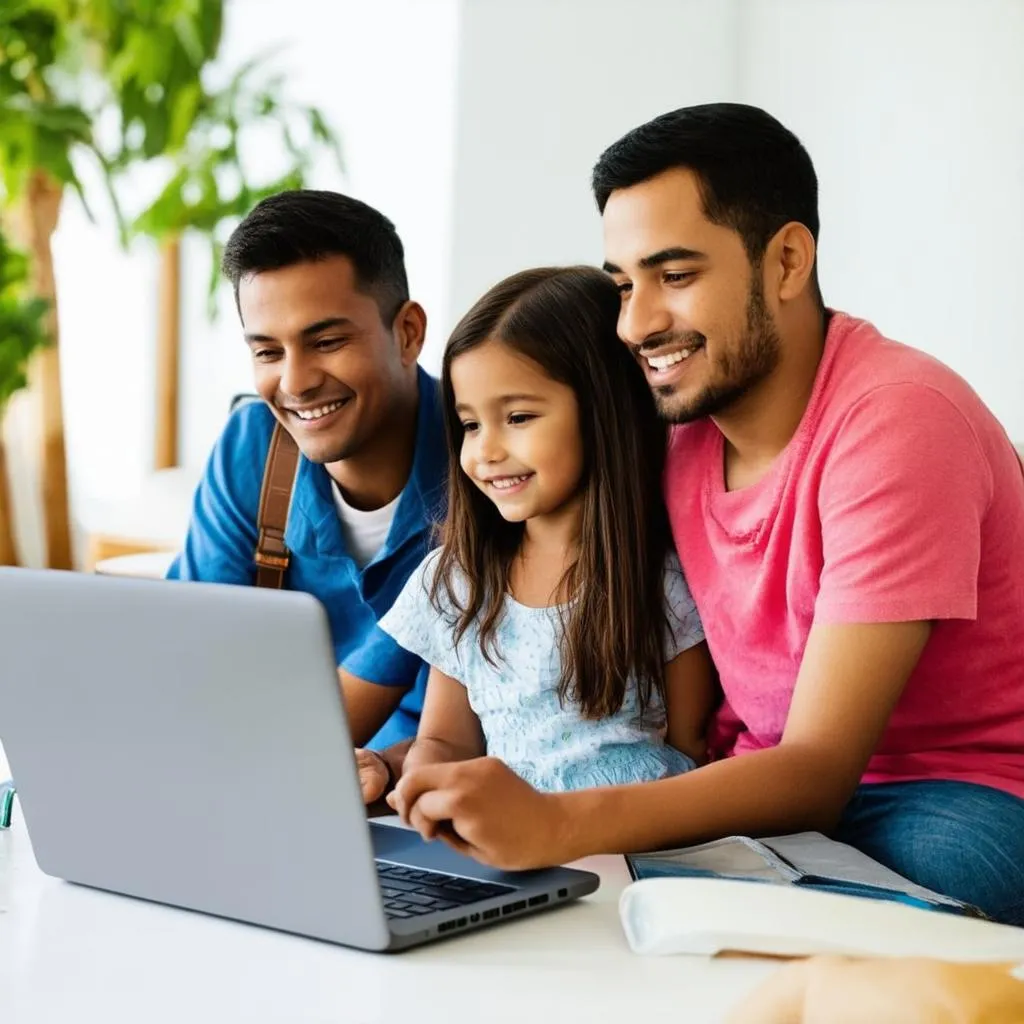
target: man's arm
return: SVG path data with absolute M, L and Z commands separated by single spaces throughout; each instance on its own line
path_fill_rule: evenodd
M 854 791 L 931 632 L 929 623 L 912 623 L 818 626 L 811 630 L 782 741 L 776 747 L 719 761 L 695 772 L 654 784 L 569 793 L 561 812 L 568 853 L 584 847 L 588 852 L 626 852 L 697 843 L 727 834 L 767 834 L 807 830 L 831 831 Z
M 396 780 L 402 775 L 405 759 L 414 741 L 413 738 L 408 738 L 382 750 L 356 749 L 355 754 L 360 785 L 368 817 L 391 815 L 394 811 L 384 799 L 389 789 L 391 780 Z
M 358 677 L 339 666 L 338 671 L 350 731 L 355 748 L 364 747 L 381 728 L 395 710 L 408 688 L 392 685 L 380 685 Z
M 339 667 L 339 675 L 354 740 L 356 765 L 363 799 L 370 816 L 388 815 L 393 812 L 383 799 L 403 771 L 405 760 L 414 738 L 404 739 L 384 749 L 369 749 L 363 746 L 372 739 L 394 711 L 408 687 L 376 685 L 354 676 Z M 354 701 L 349 697 L 350 691 L 356 694 Z
M 681 776 L 657 782 L 556 794 L 539 794 L 493 759 L 432 766 L 405 775 L 396 789 L 398 810 L 424 835 L 434 835 L 440 822 L 450 821 L 456 835 L 452 844 L 483 861 L 509 870 L 568 862 L 595 853 L 620 853 L 695 843 L 729 834 L 762 834 L 832 828 L 854 790 L 929 636 L 928 622 L 815 627 L 811 632 L 784 736 L 777 747 L 717 762 Z

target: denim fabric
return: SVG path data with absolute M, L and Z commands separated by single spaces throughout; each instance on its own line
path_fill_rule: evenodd
M 1005 792 L 978 784 L 945 780 L 861 785 L 848 805 L 835 836 L 916 883 L 975 906 L 995 920 L 1024 927 L 1024 800 Z

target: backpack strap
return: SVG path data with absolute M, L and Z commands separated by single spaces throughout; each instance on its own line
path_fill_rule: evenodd
M 267 455 L 261 491 L 257 524 L 258 536 L 254 558 L 256 565 L 256 587 L 282 589 L 290 555 L 284 541 L 293 490 L 299 463 L 299 450 L 293 438 L 280 424 L 276 424 Z

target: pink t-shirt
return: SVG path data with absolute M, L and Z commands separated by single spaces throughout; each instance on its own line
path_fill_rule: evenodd
M 834 313 L 811 398 L 794 437 L 761 481 L 732 493 L 724 489 L 723 437 L 711 419 L 673 428 L 666 477 L 666 495 L 674 538 L 727 697 L 717 725 L 735 754 L 776 745 L 781 739 L 809 631 L 814 623 L 857 623 L 936 620 L 932 634 L 862 781 L 949 779 L 987 784 L 1024 797 L 1024 473 L 1006 433 L 970 387 L 948 367 L 918 351 L 886 339 L 869 323 Z

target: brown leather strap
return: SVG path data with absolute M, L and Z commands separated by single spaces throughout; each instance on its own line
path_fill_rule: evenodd
M 258 537 L 254 558 L 257 566 L 256 586 L 282 589 L 290 556 L 284 540 L 293 490 L 299 462 L 299 450 L 293 438 L 281 425 L 277 423 L 270 444 L 264 470 L 257 525 Z

